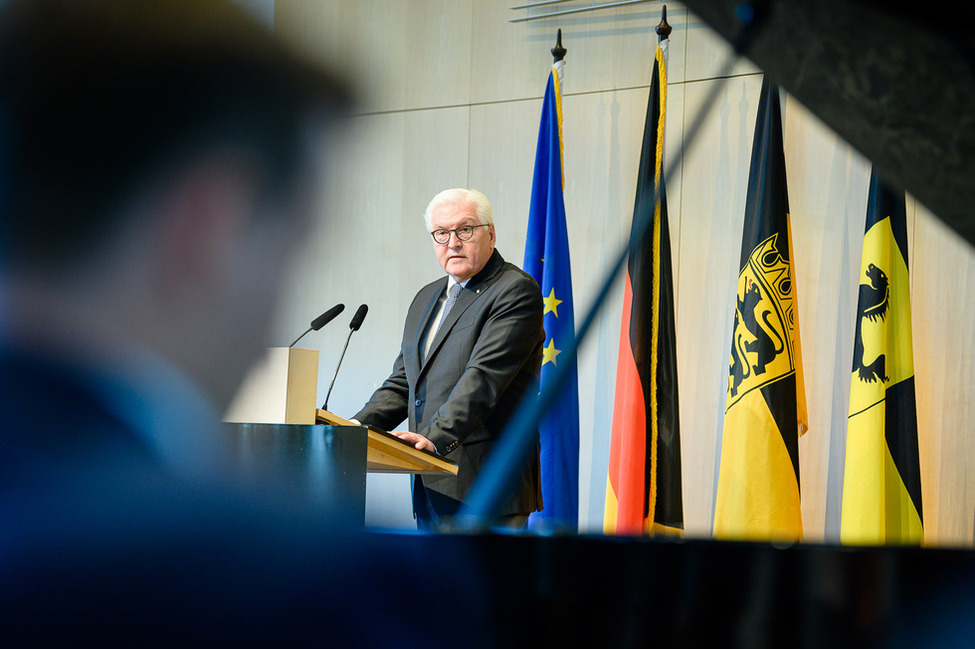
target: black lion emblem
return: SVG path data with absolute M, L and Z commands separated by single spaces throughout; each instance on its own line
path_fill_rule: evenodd
M 889 308 L 889 281 L 887 275 L 873 264 L 869 264 L 865 274 L 870 283 L 859 285 L 859 309 L 856 327 L 853 360 L 853 368 L 858 374 L 859 380 L 867 382 L 881 381 L 886 382 L 890 379 L 885 372 L 885 354 L 881 354 L 869 365 L 865 365 L 862 326 L 864 317 L 872 322 L 878 319 L 883 320 Z
M 731 394 L 735 397 L 739 384 L 750 375 L 745 353 L 757 354 L 756 362 L 750 367 L 756 375 L 764 374 L 768 363 L 785 349 L 784 340 L 769 320 L 770 310 L 763 310 L 760 316 L 755 312 L 761 301 L 761 292 L 758 285 L 749 281 L 749 285 L 742 299 L 738 300 L 735 316 L 735 330 L 732 345 L 732 359 L 730 370 L 732 381 Z M 739 323 L 743 325 L 752 339 L 747 341 L 739 330 Z M 775 340 L 768 332 L 773 333 Z

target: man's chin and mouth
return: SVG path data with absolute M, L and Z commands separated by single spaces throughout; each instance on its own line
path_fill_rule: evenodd
M 447 273 L 453 277 L 457 281 L 463 281 L 472 275 L 469 260 L 465 258 L 452 258 L 447 261 L 444 267 Z

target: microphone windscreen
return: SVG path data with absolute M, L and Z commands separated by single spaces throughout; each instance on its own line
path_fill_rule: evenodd
M 339 303 L 321 315 L 311 322 L 311 326 L 313 330 L 317 331 L 340 314 L 344 309 L 346 305 Z
M 366 304 L 362 304 L 357 310 L 350 324 L 350 330 L 357 331 L 360 327 L 366 315 L 368 310 L 368 306 Z

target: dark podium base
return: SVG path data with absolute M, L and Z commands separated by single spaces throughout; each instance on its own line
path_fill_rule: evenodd
M 259 487 L 263 484 L 289 494 L 304 505 L 316 506 L 359 527 L 364 526 L 367 453 L 367 431 L 359 427 L 316 425 L 226 423 L 225 427 L 227 448 L 235 467 L 243 479 Z

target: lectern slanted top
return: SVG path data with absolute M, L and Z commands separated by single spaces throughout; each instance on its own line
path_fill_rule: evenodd
M 417 449 L 412 445 L 387 432 L 371 427 L 365 427 L 368 431 L 367 454 L 367 472 L 379 473 L 448 474 L 456 475 L 459 469 L 455 463 L 439 455 L 428 451 Z M 322 423 L 338 426 L 359 426 L 353 422 L 322 409 L 317 409 L 316 420 Z

